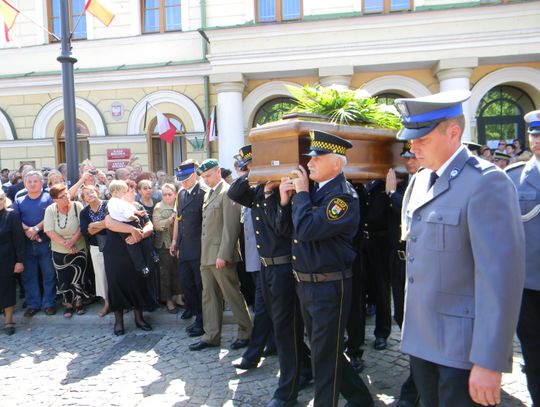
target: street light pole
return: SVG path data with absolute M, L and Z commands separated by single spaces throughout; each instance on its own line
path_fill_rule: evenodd
M 78 151 L 76 125 L 76 119 L 73 66 L 78 60 L 71 56 L 70 19 L 69 0 L 60 0 L 60 7 L 61 33 L 61 54 L 57 59 L 62 65 L 62 83 L 63 95 L 64 117 L 64 125 L 66 152 L 66 159 L 68 179 L 68 186 L 74 185 L 78 180 L 79 176 L 78 161 Z

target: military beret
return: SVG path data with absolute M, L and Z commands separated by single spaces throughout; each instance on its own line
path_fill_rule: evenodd
M 500 151 L 495 151 L 493 154 L 493 159 L 496 160 L 502 160 L 509 161 L 511 157 L 508 155 L 504 153 L 498 152 Z
M 401 113 L 403 127 L 397 136 L 399 140 L 413 140 L 424 136 L 431 132 L 439 123 L 459 116 L 463 114 L 463 110 L 462 103 L 470 98 L 471 94 L 469 90 L 457 90 L 453 91 L 448 91 L 428 96 L 415 98 L 399 98 L 394 101 L 397 110 Z
M 408 158 L 416 158 L 415 154 L 410 151 L 411 147 L 411 143 L 410 141 L 406 141 L 403 146 L 402 152 L 399 154 L 403 157 Z
M 193 163 L 189 163 L 185 164 L 179 166 L 174 169 L 176 178 L 179 182 L 184 181 L 191 177 L 195 171 L 195 163 L 191 162 Z
M 529 126 L 528 130 L 529 134 L 535 136 L 540 134 L 540 110 L 535 110 L 537 111 L 532 111 L 528 113 L 524 116 L 524 120 L 529 124 Z
M 215 168 L 219 166 L 218 160 L 214 159 L 205 159 L 200 165 L 197 170 L 197 174 L 200 175 L 205 172 L 213 168 Z
M 310 152 L 305 154 L 307 156 L 315 156 L 333 153 L 345 156 L 346 154 L 346 150 L 352 148 L 352 144 L 348 141 L 332 134 L 323 131 L 315 130 L 310 130 L 311 143 L 309 148 Z

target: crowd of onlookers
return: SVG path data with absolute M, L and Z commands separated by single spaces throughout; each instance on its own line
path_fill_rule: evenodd
M 497 147 L 492 149 L 487 145 L 481 145 L 479 150 L 478 155 L 487 160 L 494 163 L 498 166 L 503 169 L 509 165 L 519 161 L 528 161 L 532 156 L 531 151 L 527 148 L 523 148 L 519 139 L 515 139 L 510 143 L 504 140 L 499 140 L 497 143 Z

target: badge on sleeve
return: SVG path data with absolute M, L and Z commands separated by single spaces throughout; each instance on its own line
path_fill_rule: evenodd
M 346 213 L 348 209 L 348 204 L 343 200 L 338 198 L 334 198 L 328 203 L 327 207 L 326 212 L 328 220 L 333 221 L 338 220 L 343 217 Z

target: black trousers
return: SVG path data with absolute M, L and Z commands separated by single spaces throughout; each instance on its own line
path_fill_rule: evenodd
M 302 282 L 297 284 L 297 292 L 300 302 L 302 314 L 310 342 L 315 390 L 314 407 L 337 407 L 340 392 L 351 406 L 371 406 L 373 402 L 368 389 L 360 377 L 356 374 L 343 353 L 345 326 L 348 320 L 350 308 L 352 291 L 352 278 L 342 280 L 318 283 Z
M 533 407 L 540 407 L 540 291 L 525 289 L 523 293 L 521 308 L 517 329 L 517 334 L 521 344 L 525 365 L 525 371 L 527 379 L 527 386 L 533 402 Z
M 255 294 L 253 327 L 250 342 L 247 349 L 243 354 L 243 358 L 249 362 L 254 363 L 258 363 L 263 353 L 264 349 L 267 345 L 271 348 L 275 347 L 271 320 L 266 306 L 262 290 L 262 271 L 249 272 L 252 277 L 255 287 Z
M 410 361 L 414 382 L 419 392 L 421 401 L 425 407 L 474 407 L 482 405 L 476 403 L 470 398 L 468 380 L 469 382 L 470 370 L 459 369 L 440 365 L 418 358 L 411 356 Z
M 272 397 L 284 401 L 291 401 L 296 400 L 298 393 L 298 379 L 300 375 L 311 376 L 311 366 L 308 349 L 304 342 L 304 328 L 297 296 L 295 292 L 295 281 L 292 276 L 292 264 L 261 266 L 262 291 L 269 315 L 273 326 L 275 342 L 278 353 L 280 372 L 278 387 Z
M 405 261 L 400 259 L 397 253 L 397 249 L 392 249 L 390 258 L 391 280 L 392 294 L 394 305 L 394 319 L 398 326 L 401 328 L 403 322 L 404 312 L 405 291 L 406 271 L 406 266 Z
M 361 286 L 366 290 L 369 283 L 369 292 L 373 295 L 373 301 L 376 306 L 376 315 L 374 335 L 377 337 L 388 338 L 391 332 L 391 299 L 390 276 L 389 251 L 389 244 L 387 238 L 363 239 L 362 246 L 361 258 L 363 262 L 362 272 L 366 274 L 362 280 L 368 283 Z
M 200 267 L 200 259 L 185 261 L 180 260 L 178 268 L 179 270 L 179 274 L 180 284 L 183 290 L 184 297 L 186 301 L 188 308 L 192 311 L 196 318 L 195 322 L 201 329 L 203 327 L 202 320 L 202 285 Z
M 365 298 L 365 285 L 366 283 L 362 269 L 362 264 L 361 255 L 358 254 L 353 264 L 352 291 L 351 306 L 346 328 L 347 334 L 347 352 L 349 355 L 356 354 L 362 357 L 363 353 L 363 347 L 365 340 L 365 328 L 366 320 L 365 307 L 366 303 Z

